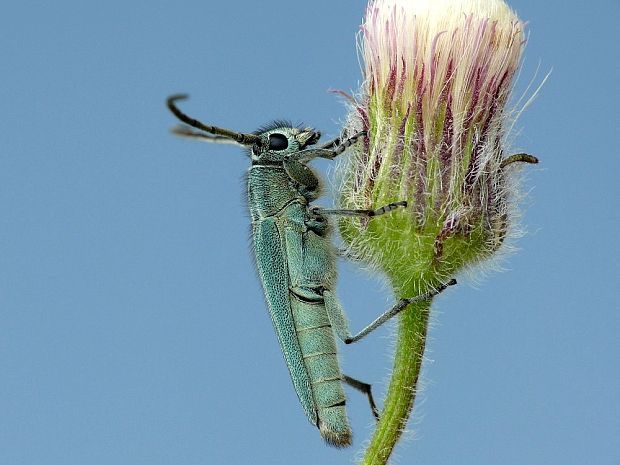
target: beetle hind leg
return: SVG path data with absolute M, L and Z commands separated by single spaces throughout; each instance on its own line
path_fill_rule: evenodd
M 376 420 L 379 421 L 380 417 L 379 415 L 379 411 L 374 400 L 372 393 L 372 388 L 371 384 L 367 383 L 361 381 L 343 374 L 342 377 L 342 381 L 367 396 L 372 413 Z

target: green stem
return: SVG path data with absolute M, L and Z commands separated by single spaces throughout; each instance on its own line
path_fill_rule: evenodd
M 398 337 L 393 370 L 387 395 L 384 401 L 384 408 L 380 419 L 363 461 L 363 465 L 385 465 L 404 430 L 413 407 L 425 346 L 430 308 L 432 300 L 428 300 L 413 304 L 400 315 L 399 322 Z

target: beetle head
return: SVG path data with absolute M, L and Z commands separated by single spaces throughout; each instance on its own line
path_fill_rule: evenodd
M 321 136 L 320 132 L 310 128 L 301 128 L 292 126 L 290 123 L 277 121 L 255 132 L 260 138 L 252 147 L 251 156 L 253 162 L 258 163 L 265 162 L 278 163 L 283 161 L 287 156 L 299 151 L 306 149 L 308 146 L 316 144 Z

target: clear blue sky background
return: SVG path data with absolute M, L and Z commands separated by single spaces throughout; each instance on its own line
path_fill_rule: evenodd
M 337 135 L 345 110 L 328 88 L 355 89 L 360 78 L 354 39 L 366 1 L 160 2 L 22 1 L 5 4 L 0 21 L 0 465 L 348 464 L 369 436 L 373 423 L 365 398 L 351 391 L 349 405 L 355 436 L 354 448 L 339 451 L 326 446 L 302 413 L 277 346 L 250 256 L 242 180 L 248 162 L 237 149 L 174 139 L 167 130 L 175 122 L 163 105 L 167 94 L 188 91 L 193 97 L 183 108 L 206 121 L 247 132 L 275 117 L 313 124 L 328 135 Z M 398 450 L 396 464 L 555 465 L 620 464 L 618 252 L 619 223 L 618 86 L 619 1 L 512 0 L 531 33 L 519 90 L 523 90 L 539 63 L 543 74 L 554 68 L 535 105 L 521 117 L 516 148 L 537 154 L 543 163 L 529 171 L 531 192 L 524 222 L 530 233 L 518 243 L 522 250 L 505 262 L 508 272 L 493 274 L 474 287 L 466 280 L 437 300 L 423 393 L 410 428 L 416 432 Z M 389 305 L 391 298 L 376 280 L 343 263 L 339 292 L 355 329 L 361 327 Z M 345 372 L 373 383 L 380 398 L 389 372 L 392 327 L 340 352 Z

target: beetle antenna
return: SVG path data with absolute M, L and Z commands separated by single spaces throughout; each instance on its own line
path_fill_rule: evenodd
M 208 134 L 204 132 L 196 131 L 192 129 L 186 125 L 177 125 L 170 130 L 175 135 L 196 140 L 207 142 L 223 144 L 230 144 L 232 145 L 243 146 L 234 140 L 227 137 L 216 135 Z
M 251 145 L 261 139 L 258 135 L 241 133 L 214 126 L 206 125 L 199 121 L 190 117 L 184 113 L 176 106 L 175 101 L 182 100 L 189 98 L 187 94 L 177 94 L 167 98 L 167 105 L 171 112 L 181 121 L 190 126 L 215 135 L 231 139 L 236 142 L 243 145 Z

